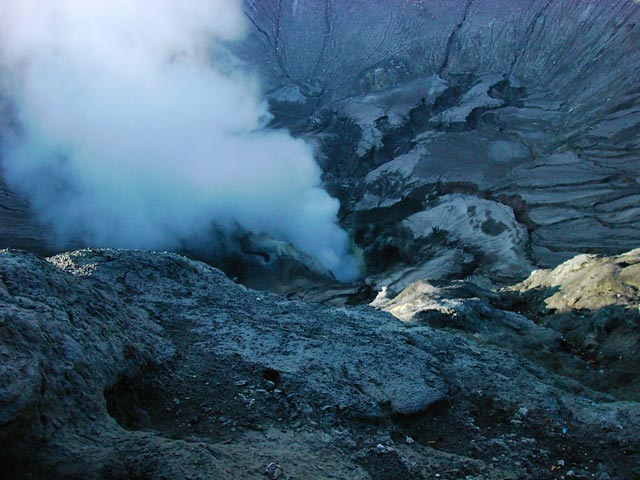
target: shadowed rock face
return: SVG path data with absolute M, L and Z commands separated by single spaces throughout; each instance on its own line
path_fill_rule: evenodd
M 274 127 L 285 127 L 316 144 L 328 190 L 342 201 L 342 222 L 364 250 L 372 285 L 396 282 L 401 288 L 425 273 L 431 278 L 453 278 L 481 272 L 496 280 L 525 277 L 532 265 L 554 266 L 577 253 L 617 253 L 637 247 L 639 239 L 640 159 L 640 4 L 632 0 L 515 0 L 370 1 L 366 0 L 246 0 L 244 9 L 249 22 L 248 38 L 232 48 L 263 81 L 274 115 Z M 0 246 L 43 246 L 45 236 L 34 226 L 24 202 L 19 202 L 0 182 Z M 465 195 L 471 216 L 461 229 L 447 221 L 428 223 L 439 235 L 413 229 L 408 218 L 447 204 L 450 194 Z M 496 237 L 524 239 L 504 244 L 516 261 L 498 272 L 494 254 L 477 247 L 487 235 L 486 227 L 507 209 L 513 211 L 504 231 L 499 223 Z M 474 210 L 486 212 L 488 216 L 471 218 Z M 406 270 L 412 265 L 422 273 Z
M 41 251 L 45 248 L 44 235 L 42 230 L 33 219 L 29 210 L 29 206 L 26 200 L 18 196 L 7 187 L 0 176 L 0 245 L 6 246 L 10 245 L 17 248 L 21 248 L 33 251 Z

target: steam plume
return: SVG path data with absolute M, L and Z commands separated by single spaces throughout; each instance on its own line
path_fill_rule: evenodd
M 251 231 L 267 233 L 288 241 L 316 257 L 340 279 L 349 279 L 356 275 L 355 261 L 348 255 L 348 237 L 336 224 L 338 202 L 321 189 L 320 172 L 309 146 L 281 131 L 264 130 L 269 117 L 255 81 L 237 68 L 237 61 L 223 51 L 222 42 L 241 38 L 245 29 L 240 0 L 1 0 L 0 5 L 0 77 L 5 95 L 10 97 L 17 110 L 19 133 L 4 142 L 2 165 L 9 184 L 29 197 L 40 219 L 50 226 L 58 246 L 77 238 L 91 245 L 148 248 L 173 248 L 182 239 L 203 233 L 213 223 L 230 229 L 237 225 Z

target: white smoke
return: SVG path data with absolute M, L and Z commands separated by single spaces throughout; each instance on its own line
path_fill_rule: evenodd
M 59 246 L 78 238 L 89 245 L 147 248 L 173 248 L 179 241 L 206 231 L 213 223 L 226 228 L 240 227 L 284 239 L 316 257 L 339 278 L 347 280 L 358 274 L 354 259 L 348 254 L 348 236 L 335 224 L 339 204 L 321 188 L 320 172 L 309 146 L 283 132 L 263 129 L 269 117 L 255 81 L 234 64 L 233 57 L 223 54 L 222 41 L 241 39 L 245 28 L 240 0 L 0 0 L 0 77 L 4 90 L 16 106 L 20 131 L 10 142 L 5 139 L 2 167 L 11 186 L 27 194 L 41 220 L 50 227 Z

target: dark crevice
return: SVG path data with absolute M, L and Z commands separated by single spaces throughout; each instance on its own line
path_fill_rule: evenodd
M 522 46 L 518 52 L 517 51 L 508 71 L 512 74 L 518 62 L 527 50 L 536 27 L 541 19 L 546 13 L 553 2 L 553 0 L 548 0 L 547 2 L 536 15 L 535 15 L 525 33 L 523 42 Z
M 256 29 L 259 33 L 263 35 L 269 45 L 270 43 L 271 45 L 271 41 L 267 32 L 261 28 L 249 13 L 245 10 L 244 9 L 244 14 L 245 16 Z
M 324 64 L 325 63 L 328 46 L 332 31 L 332 25 L 331 21 L 332 17 L 332 9 L 333 5 L 332 2 L 325 2 L 323 18 L 325 26 L 325 32 L 323 36 L 320 52 L 317 63 L 312 76 L 317 77 L 319 72 Z
M 467 0 L 462 18 L 461 20 L 454 28 L 447 40 L 443 62 L 439 70 L 438 74 L 442 77 L 445 71 L 449 65 L 450 57 L 454 42 L 456 38 L 458 33 L 462 28 L 466 21 L 474 0 Z

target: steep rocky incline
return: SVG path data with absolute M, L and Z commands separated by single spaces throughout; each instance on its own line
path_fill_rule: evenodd
M 576 478 L 629 479 L 639 477 L 640 405 L 585 388 L 581 384 L 523 360 L 508 351 L 456 333 L 418 324 L 407 324 L 369 307 L 333 308 L 292 301 L 237 285 L 213 268 L 173 254 L 109 250 L 86 250 L 63 254 L 44 260 L 24 252 L 5 250 L 0 252 L 0 457 L 3 478 L 203 479 L 224 478 L 335 478 L 364 479 L 437 478 Z
M 3 181 L 0 168 L 0 246 L 4 247 L 9 246 L 42 252 L 45 248 L 45 236 L 43 230 L 35 221 L 29 209 L 28 202 L 17 195 L 8 188 Z
M 245 9 L 255 29 L 239 50 L 267 83 L 276 126 L 285 126 L 317 144 L 328 187 L 343 203 L 343 221 L 364 249 L 371 275 L 395 270 L 385 283 L 402 282 L 405 286 L 416 278 L 416 267 L 430 279 L 459 278 L 474 272 L 491 275 L 494 279 L 521 278 L 528 273 L 525 257 L 538 266 L 554 266 L 578 253 L 618 253 L 637 247 L 640 239 L 640 89 L 640 3 L 632 1 L 464 0 L 395 2 L 338 0 L 324 1 L 297 0 L 247 1 Z M 422 226 L 418 242 L 408 241 L 404 226 L 416 214 L 435 216 L 434 210 L 447 210 L 451 193 L 464 194 L 471 211 L 468 220 L 455 220 L 442 215 Z M 521 239 L 503 245 L 506 254 L 519 260 L 497 273 L 492 248 L 486 255 L 478 245 L 494 232 Z M 483 209 L 494 228 L 481 228 L 487 223 L 471 212 Z M 508 221 L 494 219 L 508 209 Z M 427 239 L 434 227 L 441 234 Z M 380 284 L 380 277 L 368 283 Z
M 341 221 L 364 252 L 371 286 L 391 284 L 402 288 L 418 278 L 453 279 L 479 273 L 500 281 L 525 278 L 532 266 L 552 267 L 579 253 L 619 253 L 637 247 L 640 239 L 640 88 L 640 4 L 633 0 L 520 0 L 422 0 L 398 2 L 387 0 L 244 0 L 249 37 L 231 48 L 261 79 L 274 116 L 272 127 L 285 127 L 316 145 L 327 187 L 342 203 Z M 23 203 L 0 183 L 0 246 L 43 247 L 47 244 Z M 452 194 L 463 195 L 469 214 L 465 220 L 459 199 L 452 204 Z M 258 287 L 270 283 L 269 278 L 245 278 Z M 249 259 L 250 269 L 262 270 L 259 258 Z M 509 261 L 496 261 L 495 252 L 502 248 Z M 416 217 L 434 217 L 436 211 L 442 214 L 426 222 L 412 223 Z M 244 261 L 257 250 L 240 251 Z M 492 247 L 486 252 L 479 245 L 488 240 Z M 452 207 L 457 218 L 445 217 Z M 211 247 L 199 257 L 212 256 Z

